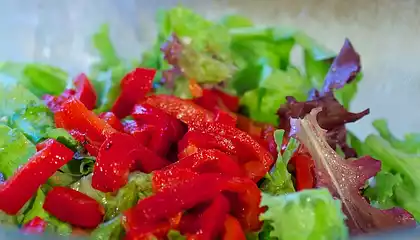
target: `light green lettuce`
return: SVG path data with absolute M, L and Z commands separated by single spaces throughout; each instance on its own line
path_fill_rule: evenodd
M 340 201 L 333 198 L 327 189 L 311 189 L 285 195 L 275 196 L 263 193 L 261 205 L 267 207 L 266 212 L 261 215 L 261 219 L 269 226 L 265 226 L 265 230 L 270 231 L 259 235 L 265 239 L 275 238 L 279 240 L 329 240 L 331 239 L 340 240 L 348 238 L 348 231 L 345 222 L 345 217 L 341 210 L 341 205 Z

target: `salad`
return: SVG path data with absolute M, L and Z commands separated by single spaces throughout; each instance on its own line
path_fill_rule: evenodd
M 2 225 L 18 227 L 25 234 L 50 233 L 65 236 L 76 235 L 96 239 L 238 239 L 267 240 L 346 239 L 354 235 L 400 228 L 414 227 L 420 218 L 420 179 L 419 134 L 409 134 L 403 139 L 394 138 L 383 118 L 372 122 L 378 133 L 361 140 L 347 130 L 345 124 L 358 121 L 369 113 L 369 109 L 354 113 L 348 110 L 362 77 L 360 56 L 347 38 L 337 54 L 326 49 L 298 30 L 278 27 L 256 27 L 249 19 L 233 14 L 213 23 L 183 6 L 158 12 L 158 35 L 155 45 L 138 60 L 126 61 L 118 56 L 109 38 L 109 29 L 105 24 L 92 38 L 100 57 L 89 73 L 71 77 L 61 68 L 35 63 L 0 62 L 0 181 L 0 219 Z M 291 63 L 291 50 L 297 47 L 303 50 L 304 68 Z

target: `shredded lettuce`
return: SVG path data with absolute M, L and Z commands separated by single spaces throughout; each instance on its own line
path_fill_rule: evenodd
M 285 195 L 275 196 L 263 193 L 262 196 L 261 206 L 267 207 L 266 212 L 261 215 L 261 219 L 269 225 L 262 229 L 267 231 L 259 236 L 264 236 L 264 239 L 270 239 L 266 236 L 280 240 L 302 240 L 347 239 L 348 235 L 347 228 L 344 221 L 345 217 L 341 211 L 341 205 L 340 201 L 333 198 L 327 189 L 322 188 L 302 191 Z

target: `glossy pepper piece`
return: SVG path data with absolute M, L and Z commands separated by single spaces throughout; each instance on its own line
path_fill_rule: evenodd
M 230 208 L 230 204 L 226 197 L 221 194 L 216 197 L 201 215 L 199 221 L 200 225 L 200 229 L 196 235 L 196 238 L 202 240 L 208 240 L 217 239 L 222 233 L 226 216 L 229 212 Z
M 233 213 L 240 221 L 245 230 L 255 231 L 259 229 L 261 225 L 259 218 L 261 212 L 260 203 L 260 192 L 256 184 L 249 179 L 245 178 L 238 178 L 224 177 L 220 174 L 206 173 L 197 176 L 181 184 L 163 190 L 141 201 L 134 207 L 124 213 L 125 219 L 124 227 L 128 230 L 137 228 L 143 224 L 157 222 L 170 218 L 179 213 L 216 198 L 219 194 L 223 192 L 229 200 L 231 204 Z
M 86 107 L 87 109 L 91 110 L 95 108 L 97 97 L 96 93 L 92 84 L 85 74 L 81 73 L 83 74 L 78 75 L 74 80 L 75 90 L 75 97 L 81 101 Z
M 41 218 L 37 216 L 31 220 L 22 226 L 21 231 L 21 232 L 29 234 L 37 234 L 44 233 L 48 223 Z
M 314 168 L 315 168 L 313 160 L 309 154 L 300 153 L 296 153 L 298 154 L 293 155 L 289 163 L 290 164 L 295 167 L 294 168 L 296 181 L 296 190 L 299 191 L 306 189 L 310 189 L 314 188 L 315 184 L 315 175 Z
M 227 112 L 222 110 L 216 110 L 215 113 L 215 122 L 233 127 L 237 126 L 236 125 L 237 119 L 236 115 L 235 115 L 232 113 Z
M 151 125 L 147 124 L 141 124 L 134 120 L 124 120 L 123 123 L 124 128 L 124 132 L 131 135 L 136 138 L 136 139 L 140 145 L 144 146 L 148 146 L 155 130 L 155 127 Z
M 35 194 L 39 187 L 43 184 L 60 168 L 72 159 L 73 155 L 73 152 L 57 141 L 52 139 L 47 139 L 44 145 L 44 148 L 36 153 L 29 159 L 27 163 L 17 170 L 15 174 L 0 186 L 0 210 L 12 215 L 16 214 L 24 205 Z
M 94 199 L 82 193 L 67 187 L 54 187 L 47 195 L 44 202 L 43 207 L 46 211 L 60 220 L 71 224 L 78 227 L 89 228 L 95 228 L 102 222 L 105 211 L 102 205 L 100 204 Z
M 214 88 L 212 89 L 203 89 L 200 97 L 194 99 L 194 102 L 203 107 L 211 111 L 213 111 L 217 109 L 227 110 L 233 112 L 237 112 L 239 107 L 239 98 L 235 96 L 230 95 L 218 89 Z
M 244 232 L 238 220 L 234 217 L 230 215 L 227 215 L 224 222 L 224 232 L 222 238 L 224 240 L 229 240 L 233 239 L 238 240 L 246 240 L 246 237 Z
M 110 126 L 118 131 L 124 132 L 124 128 L 120 120 L 116 117 L 114 113 L 110 112 L 104 112 L 100 114 L 99 113 L 99 118 L 103 120 L 110 125 Z
M 230 156 L 216 149 L 203 149 L 174 163 L 170 165 L 161 171 L 168 171 L 172 170 L 176 168 L 180 168 L 189 169 L 198 173 L 209 173 L 213 172 L 217 173 L 221 173 L 227 176 L 238 177 L 244 177 L 245 175 L 240 167 L 237 162 L 233 160 Z
M 131 115 L 132 115 L 135 120 L 140 123 L 154 126 L 154 131 L 152 134 L 149 144 L 147 145 L 149 149 L 163 157 L 166 156 L 170 148 L 173 143 L 178 141 L 182 137 L 186 130 L 182 123 L 177 119 L 169 115 L 161 110 L 150 105 L 146 103 L 142 103 L 135 106 Z
M 150 91 L 152 87 L 152 83 L 156 73 L 155 69 L 140 68 L 136 68 L 125 76 L 120 83 L 121 93 L 112 107 L 111 111 L 119 118 L 121 119 L 129 115 L 132 111 L 134 105 L 144 98 L 146 94 Z
M 72 97 L 66 101 L 62 104 L 60 108 L 54 115 L 55 122 L 57 127 L 66 129 L 68 131 L 75 130 L 81 133 L 86 135 L 91 141 L 100 143 L 104 141 L 106 137 L 113 133 L 117 131 L 91 111 L 87 109 L 85 105 L 77 99 Z
M 260 139 L 262 128 L 261 126 L 247 117 L 239 114 L 237 114 L 237 122 L 236 127 L 241 130 L 247 133 L 255 139 Z
M 116 132 L 109 136 L 103 143 L 100 148 L 94 167 L 92 179 L 92 187 L 103 192 L 114 192 L 123 186 L 127 183 L 130 170 L 134 168 L 138 144 L 134 138 L 128 134 Z
M 261 168 L 255 169 L 259 171 L 253 171 L 252 169 L 248 169 L 249 176 L 256 181 L 260 180 L 271 168 L 274 162 L 273 158 L 269 152 L 248 134 L 236 128 L 218 124 L 216 123 L 208 123 L 204 124 L 198 124 L 191 127 L 190 129 L 194 131 L 198 131 L 215 136 L 219 136 L 225 139 L 225 141 L 219 143 L 219 145 L 223 144 L 228 141 L 232 142 L 235 148 L 236 154 L 241 161 L 247 162 L 252 161 L 256 161 L 255 165 L 258 163 L 264 167 L 263 172 Z
M 174 96 L 164 95 L 153 95 L 148 97 L 147 97 L 145 102 L 155 107 L 160 109 L 170 115 L 178 119 L 188 125 L 192 125 L 198 122 L 210 122 L 214 121 L 214 115 L 211 111 L 207 110 L 196 104 L 191 101 L 185 100 L 179 98 Z
M 160 221 L 162 222 L 150 223 L 146 223 L 136 228 L 131 228 L 127 230 L 126 231 L 125 240 L 141 240 L 162 239 L 166 239 L 165 237 L 170 230 L 171 228 L 169 221 Z
M 152 174 L 153 174 L 152 181 L 152 188 L 155 193 L 157 192 L 166 190 L 184 183 L 188 181 L 190 181 L 196 177 L 200 174 L 189 169 L 181 168 L 174 168 L 170 167 L 171 165 L 167 166 L 169 167 L 163 169 L 154 171 Z

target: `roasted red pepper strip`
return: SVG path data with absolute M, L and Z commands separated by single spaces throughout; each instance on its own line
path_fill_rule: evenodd
M 218 135 L 203 134 L 202 132 L 196 131 L 188 131 L 184 136 L 178 143 L 178 151 L 179 153 L 177 158 L 182 159 L 192 154 L 196 153 L 200 149 L 217 149 L 223 152 L 233 156 L 237 154 L 235 146 L 233 142 L 225 139 L 222 136 Z
M 126 231 L 125 240 L 145 240 L 160 239 L 164 239 L 171 228 L 170 222 L 166 221 L 160 221 L 162 222 L 152 223 L 147 223 L 143 224 L 137 228 L 131 228 L 127 230 Z
M 229 212 L 230 206 L 229 201 L 221 194 L 215 198 L 212 202 L 202 214 L 199 220 L 200 224 L 200 229 L 197 234 L 197 239 L 204 240 L 209 240 L 216 239 L 221 233 L 223 229 L 226 216 Z
M 227 215 L 224 224 L 224 233 L 222 239 L 225 240 L 233 240 L 231 239 L 240 240 L 246 240 L 246 237 L 244 232 L 238 220 L 234 217 L 230 215 Z
M 210 122 L 214 121 L 214 115 L 212 112 L 205 109 L 197 105 L 190 101 L 181 99 L 177 97 L 173 96 L 165 95 L 154 95 L 146 98 L 146 103 L 147 103 L 155 107 L 160 109 L 170 115 L 189 125 L 194 124 L 198 122 Z
M 298 191 L 306 189 L 309 189 L 314 188 L 315 184 L 314 165 L 314 163 L 310 155 L 304 154 L 300 154 L 298 153 L 293 156 L 290 161 L 289 164 L 293 165 L 295 170 L 296 183 L 296 187 Z
M 255 139 L 259 139 L 261 134 L 262 129 L 263 128 L 255 123 L 255 122 L 248 118 L 242 115 L 238 114 L 237 115 L 237 128 L 247 133 Z
M 224 92 L 218 89 L 215 88 L 211 90 L 220 98 L 224 105 L 225 106 L 232 112 L 237 112 L 239 108 L 239 98 L 236 96 L 231 95 Z
M 41 218 L 37 216 L 27 223 L 21 228 L 21 232 L 31 234 L 39 234 L 44 232 L 47 226 L 47 222 L 45 221 Z
M 104 112 L 100 114 L 99 117 L 101 119 L 108 123 L 110 126 L 119 131 L 123 132 L 124 130 L 124 128 L 122 124 L 118 118 L 116 117 L 114 113 L 110 112 Z
M 136 153 L 136 165 L 135 169 L 138 169 L 142 171 L 142 172 L 149 173 L 155 170 L 160 169 L 167 166 L 171 164 L 172 163 L 167 160 L 159 156 L 150 150 L 143 146 L 139 145 L 138 145 Z
M 260 206 L 261 196 L 261 192 L 257 186 L 254 182 L 247 178 L 232 178 L 224 187 L 224 193 L 228 198 L 232 204 L 231 205 L 231 214 L 235 216 L 239 221 L 245 231 L 257 231 L 261 228 L 261 224 L 259 217 L 263 210 Z
M 44 202 L 43 207 L 46 211 L 57 218 L 62 221 L 67 222 L 75 226 L 87 228 L 95 228 L 102 222 L 105 211 L 101 204 L 100 204 L 94 199 L 82 193 L 77 191 L 70 188 L 62 187 L 54 187 L 47 195 Z
M 159 109 L 145 103 L 141 104 L 137 104 L 134 108 L 132 115 L 135 120 L 140 123 L 151 125 L 155 126 L 155 131 L 153 132 L 152 137 L 148 145 L 148 148 L 156 153 L 161 156 L 166 156 L 172 144 L 177 141 L 182 137 L 186 130 L 182 123 L 178 120 Z
M 162 191 L 176 186 L 184 183 L 188 181 L 190 181 L 200 175 L 196 172 L 194 172 L 189 169 L 179 168 L 171 168 L 167 169 L 157 170 L 153 172 L 152 185 L 153 191 L 156 192 Z
M 63 128 L 68 131 L 75 130 L 81 133 L 86 135 L 91 141 L 96 142 L 103 142 L 107 136 L 117 131 L 91 111 L 88 110 L 84 104 L 77 99 L 72 97 L 61 105 L 60 110 L 56 112 L 54 116 L 56 125 L 59 128 Z
M 135 137 L 138 142 L 142 145 L 144 146 L 148 146 L 155 130 L 155 127 L 151 125 L 138 123 L 137 121 L 133 120 L 125 120 L 123 123 L 124 128 L 124 132 L 125 132 Z
M 152 223 L 161 221 L 172 217 L 178 213 L 193 208 L 199 204 L 207 202 L 213 199 L 222 192 L 227 195 L 228 199 L 236 206 L 232 205 L 234 215 L 239 218 L 245 230 L 258 230 L 261 224 L 259 220 L 259 216 L 261 212 L 260 203 L 260 192 L 255 183 L 248 179 L 244 178 L 232 178 L 224 177 L 219 174 L 201 174 L 191 180 L 156 193 L 152 196 L 142 200 L 133 208 L 125 212 L 125 226 L 126 230 L 134 229 L 139 227 L 146 223 Z
M 236 125 L 237 119 L 236 115 L 235 115 L 231 113 L 226 112 L 222 110 L 216 110 L 215 121 L 221 124 L 223 124 L 233 127 L 237 126 Z
M 174 163 L 170 165 L 161 171 L 170 171 L 176 168 L 180 168 L 189 169 L 196 172 L 201 173 L 211 173 L 209 172 L 221 173 L 227 176 L 240 177 L 246 176 L 238 164 L 230 156 L 216 149 L 203 149 Z
M 75 93 L 75 97 L 81 101 L 86 107 L 86 108 L 90 110 L 94 109 L 96 104 L 97 98 L 96 93 L 93 86 L 90 81 L 85 74 L 81 73 L 83 74 L 78 75 L 74 80 L 74 84 L 76 89 Z
M 39 151 L 29 159 L 27 163 L 17 170 L 15 174 L 0 186 L 0 209 L 9 214 L 16 214 L 24 205 L 36 192 L 40 186 L 46 182 L 56 171 L 72 159 L 73 155 L 73 152 L 60 143 L 52 139 L 48 139 L 45 144 L 45 148 Z
M 192 126 L 191 129 L 215 136 L 219 136 L 225 139 L 225 141 L 219 143 L 219 145 L 225 144 L 225 142 L 230 141 L 234 143 L 236 154 L 241 160 L 245 162 L 252 161 L 256 161 L 260 163 L 265 167 L 265 171 L 253 171 L 250 169 L 253 172 L 248 172 L 251 178 L 256 181 L 260 180 L 270 169 L 274 162 L 273 158 L 270 153 L 255 140 L 250 136 L 244 132 L 236 128 L 218 124 L 216 123 L 207 123 L 205 124 Z
M 128 116 L 131 112 L 135 104 L 145 97 L 146 94 L 151 90 L 152 86 L 152 82 L 156 73 L 155 69 L 137 68 L 126 75 L 122 80 L 120 85 L 121 89 L 121 93 L 114 104 L 112 108 L 112 112 L 120 119 Z
M 128 180 L 128 175 L 130 171 L 134 166 L 137 153 L 137 149 L 139 145 L 133 137 L 127 134 L 116 132 L 109 136 L 106 141 L 104 141 L 100 148 L 94 167 L 92 179 L 92 187 L 103 192 L 114 192 L 126 184 Z

